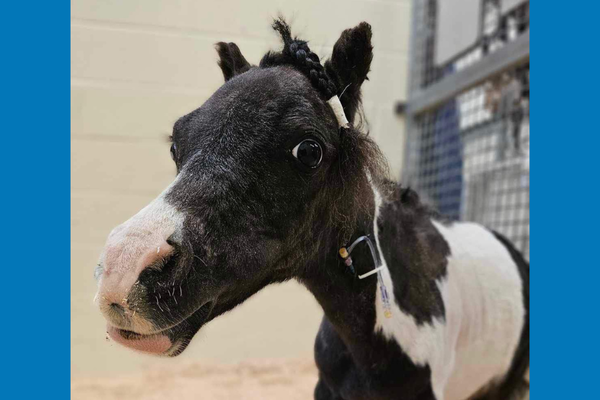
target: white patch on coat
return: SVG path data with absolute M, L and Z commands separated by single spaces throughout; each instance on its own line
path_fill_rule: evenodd
M 132 217 L 112 230 L 105 245 L 105 250 L 117 247 L 120 251 L 116 254 L 111 254 L 111 263 L 106 262 L 106 250 L 101 259 L 105 270 L 114 269 L 130 269 L 140 258 L 141 253 L 150 251 L 155 252 L 159 243 L 166 240 L 173 234 L 182 230 L 184 215 L 164 199 L 177 180 L 176 178 L 160 195 Z
M 523 305 L 522 284 L 517 267 L 504 245 L 497 240 L 493 234 L 478 224 L 470 223 L 455 223 L 448 227 L 432 220 L 435 227 L 448 243 L 451 253 L 448 259 L 446 278 L 437 283 L 444 302 L 446 312 L 445 321 L 434 317 L 432 324 L 417 325 L 415 318 L 401 310 L 395 301 L 391 276 L 379 244 L 377 222 L 383 199 L 374 186 L 376 207 L 374 225 L 375 238 L 383 266 L 382 276 L 392 303 L 392 317 L 386 319 L 378 283 L 376 294 L 376 307 L 377 317 L 375 330 L 380 331 L 389 339 L 394 339 L 416 365 L 430 365 L 433 390 L 438 400 L 464 400 L 494 378 L 504 375 L 508 370 L 519 341 L 524 321 L 525 310 Z
M 99 290 L 96 298 L 102 311 L 110 322 L 110 304 L 115 302 L 125 307 L 128 294 L 134 286 L 141 271 L 149 266 L 149 260 L 160 258 L 162 253 L 167 254 L 173 249 L 165 241 L 173 235 L 177 236 L 182 230 L 184 215 L 164 199 L 177 181 L 177 177 L 159 196 L 127 221 L 113 229 L 109 235 L 100 259 L 101 270 L 98 279 Z M 135 304 L 128 304 L 132 309 L 126 311 L 133 325 L 129 327 L 122 327 L 141 333 L 152 333 L 154 328 L 140 317 L 136 312 Z

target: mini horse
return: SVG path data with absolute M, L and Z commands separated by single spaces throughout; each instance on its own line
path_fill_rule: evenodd
M 203 325 L 238 305 L 268 284 L 296 279 L 312 292 L 325 312 L 315 345 L 315 359 L 320 372 L 315 399 L 417 399 L 421 400 L 520 399 L 528 393 L 529 345 L 529 264 L 503 236 L 476 224 L 446 221 L 421 203 L 415 192 L 387 180 L 386 164 L 376 144 L 355 125 L 361 102 L 361 88 L 372 61 L 371 28 L 366 22 L 343 32 L 333 48 L 331 59 L 322 64 L 304 40 L 293 38 L 285 21 L 276 19 L 273 26 L 283 39 L 283 51 L 267 53 L 256 67 L 248 63 L 234 43 L 217 43 L 219 62 L 226 82 L 198 109 L 179 119 L 173 127 L 171 154 L 178 170 L 174 182 L 150 204 L 110 233 L 96 272 L 99 285 L 97 302 L 108 323 L 108 334 L 117 342 L 140 351 L 171 356 L 180 354 Z

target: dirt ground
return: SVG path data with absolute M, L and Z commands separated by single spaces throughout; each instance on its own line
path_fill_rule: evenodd
M 223 400 L 238 399 L 242 400 L 275 399 L 303 400 L 312 399 L 314 389 L 317 379 L 317 371 L 313 359 L 301 359 L 285 360 L 249 360 L 234 364 L 226 364 L 199 362 L 191 362 L 175 366 L 154 368 L 141 372 L 116 376 L 92 378 L 73 378 L 72 383 L 72 400 L 115 400 L 128 399 L 161 400 L 165 399 L 192 400 Z

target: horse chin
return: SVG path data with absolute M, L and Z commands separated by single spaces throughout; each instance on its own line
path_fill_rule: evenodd
M 107 333 L 110 338 L 116 342 L 124 346 L 133 350 L 153 355 L 172 357 L 179 355 L 186 349 L 192 338 L 211 317 L 211 313 L 214 306 L 214 302 L 208 302 L 202 306 L 190 316 L 174 326 L 158 332 L 150 334 L 143 334 L 107 325 Z

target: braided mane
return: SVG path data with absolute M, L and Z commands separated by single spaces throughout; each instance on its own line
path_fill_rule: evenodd
M 387 178 L 389 174 L 387 163 L 379 148 L 367 133 L 361 133 L 361 124 L 352 124 L 349 128 L 340 130 L 337 161 L 332 167 L 335 172 L 329 175 L 321 195 L 328 199 L 335 198 L 334 212 L 324 218 L 330 219 L 328 225 L 341 227 L 338 245 L 342 245 L 349 240 L 356 226 L 359 215 L 370 212 L 373 199 L 371 182 L 377 185 L 382 196 L 386 196 L 394 186 Z M 280 52 L 269 51 L 260 61 L 259 66 L 264 68 L 288 65 L 292 67 L 307 77 L 313 87 L 325 102 L 339 93 L 340 77 L 333 67 L 331 60 L 326 62 L 324 67 L 316 54 L 311 51 L 306 41 L 292 36 L 290 26 L 280 17 L 274 21 L 272 28 L 282 36 L 283 48 Z M 360 82 L 356 79 L 350 79 L 356 83 L 354 89 L 347 92 L 354 92 L 354 107 L 357 108 L 360 103 Z
M 328 76 L 317 54 L 313 53 L 310 49 L 307 41 L 292 37 L 290 26 L 281 18 L 274 20 L 272 28 L 280 34 L 284 45 L 281 53 L 269 52 L 261 59 L 260 67 L 269 67 L 281 65 L 289 65 L 301 72 L 309 79 L 312 85 L 325 100 L 329 100 L 333 96 L 337 94 L 338 90 L 337 86 L 332 77 Z

